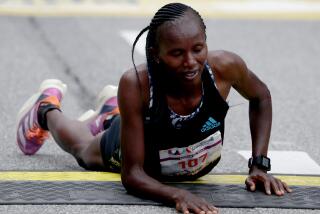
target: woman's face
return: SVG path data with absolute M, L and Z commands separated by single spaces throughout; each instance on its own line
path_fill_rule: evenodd
M 166 23 L 159 27 L 158 32 L 158 48 L 156 58 L 163 64 L 169 78 L 173 78 L 182 83 L 197 83 L 201 80 L 201 76 L 204 66 L 204 64 L 207 59 L 207 49 L 206 38 L 204 30 L 201 26 L 198 19 L 194 15 L 189 12 L 187 12 L 184 16 L 172 22 Z

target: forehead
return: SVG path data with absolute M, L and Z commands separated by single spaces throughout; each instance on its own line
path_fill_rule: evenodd
M 205 33 L 199 19 L 189 12 L 186 12 L 183 16 L 173 21 L 169 21 L 160 26 L 158 30 L 157 40 L 158 40 L 160 46 L 163 45 L 175 45 L 188 41 L 193 41 L 195 42 L 200 39 L 205 39 Z

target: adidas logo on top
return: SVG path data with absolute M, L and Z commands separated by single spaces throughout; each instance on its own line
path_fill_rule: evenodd
M 211 117 L 209 117 L 209 118 L 202 127 L 201 130 L 201 132 L 205 132 L 209 130 L 213 129 L 219 126 L 220 126 L 220 122 L 218 122 Z

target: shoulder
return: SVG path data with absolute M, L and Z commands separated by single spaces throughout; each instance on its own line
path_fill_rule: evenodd
M 132 68 L 128 70 L 123 73 L 120 79 L 119 87 L 125 87 L 123 88 L 132 87 L 137 87 L 143 89 L 147 89 L 149 85 L 148 75 L 147 71 L 147 67 L 146 64 L 143 64 L 136 66 L 136 70 L 133 68 Z M 140 83 L 140 87 L 139 85 Z
M 138 81 L 139 79 L 142 84 L 146 81 L 147 73 L 147 69 L 146 64 L 143 64 L 136 66 L 136 70 L 133 68 L 132 68 L 128 70 L 123 73 L 120 79 L 120 82 L 124 82 L 123 81 L 130 84 L 138 84 Z
M 147 102 L 149 94 L 149 83 L 146 64 L 141 64 L 136 67 L 137 71 L 133 68 L 130 69 L 123 73 L 120 79 L 119 85 L 118 98 L 120 102 L 123 101 L 127 101 L 131 102 L 133 100 L 137 100 L 141 101 L 141 97 L 143 102 L 143 105 Z
M 249 69 L 247 67 L 244 61 L 241 57 L 234 53 L 225 51 L 213 51 L 208 54 L 208 63 L 213 69 L 214 74 L 215 74 L 222 84 L 227 85 L 227 87 L 232 87 L 238 91 L 242 96 L 248 99 L 262 99 L 270 97 L 270 93 L 266 85 Z
M 232 52 L 222 50 L 219 50 L 215 51 L 210 51 L 208 54 L 208 62 L 210 66 L 214 70 L 215 74 L 216 75 L 221 79 L 228 82 L 232 85 L 234 84 L 245 75 L 247 74 L 248 70 L 246 65 L 243 59 L 238 55 Z

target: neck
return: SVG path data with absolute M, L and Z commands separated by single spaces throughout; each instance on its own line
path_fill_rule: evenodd
M 202 81 L 196 82 L 198 83 L 187 84 L 175 81 L 167 81 L 165 89 L 165 93 L 169 96 L 177 99 L 181 99 L 196 98 L 200 96 L 202 96 Z
M 173 85 L 168 83 L 166 85 L 166 98 L 168 107 L 176 113 L 180 115 L 187 115 L 191 113 L 198 107 L 200 102 L 201 102 L 202 96 L 202 85 L 200 81 L 200 84 L 185 85 L 181 85 L 177 84 Z

